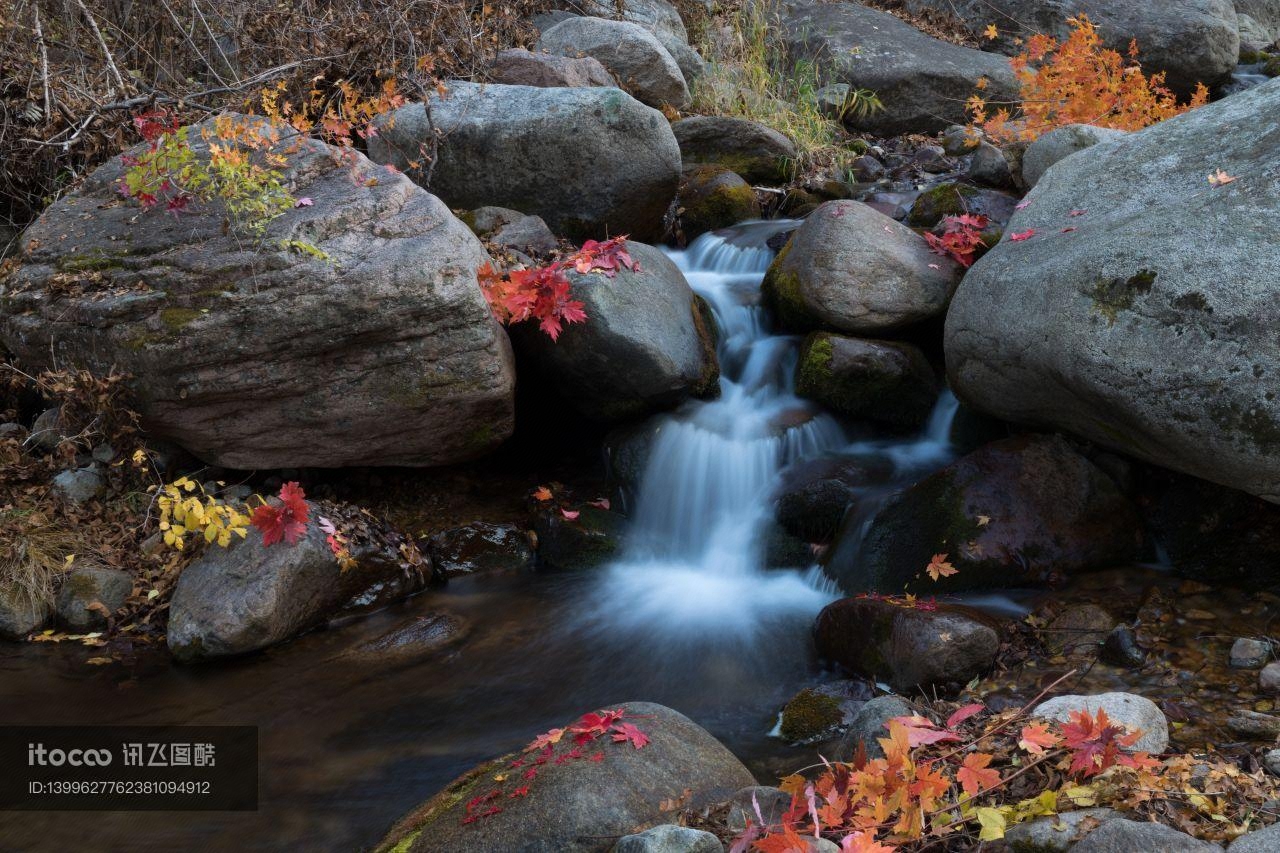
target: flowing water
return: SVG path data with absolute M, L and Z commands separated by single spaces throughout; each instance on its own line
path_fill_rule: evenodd
M 692 716 L 765 776 L 802 758 L 768 734 L 785 699 L 819 676 L 808 634 L 814 615 L 838 594 L 816 567 L 766 571 L 762 533 L 769 524 L 771 491 L 787 465 L 824 454 L 880 457 L 896 472 L 884 493 L 945 464 L 953 455 L 947 437 L 957 404 L 945 394 L 923 435 L 910 440 L 852 437 L 829 415 L 793 394 L 799 339 L 774 334 L 759 301 L 759 284 L 772 255 L 765 242 L 794 222 L 750 223 L 702 238 L 672 257 L 713 310 L 720 330 L 721 394 L 717 400 L 692 402 L 662 421 L 634 503 L 634 528 L 618 563 L 599 572 L 562 576 L 487 577 L 462 580 L 334 630 L 317 632 L 258 656 L 190 669 L 146 658 L 131 666 L 87 667 L 80 647 L 9 646 L 0 662 L 0 723 L 240 723 L 260 727 L 260 810 L 256 813 L 0 813 L 0 853 L 10 850 L 355 850 L 373 845 L 397 818 L 476 762 L 527 742 L 535 734 L 589 709 L 637 699 L 665 703 Z M 358 654 L 358 647 L 413 619 L 442 610 L 468 624 L 467 636 L 450 650 L 411 658 Z

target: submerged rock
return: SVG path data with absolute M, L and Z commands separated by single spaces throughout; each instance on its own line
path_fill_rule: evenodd
M 55 606 L 59 620 L 72 632 L 81 632 L 99 630 L 107 625 L 108 617 L 122 607 L 132 592 L 134 579 L 128 572 L 103 567 L 82 567 L 73 569 L 64 580 L 55 601 Z
M 589 56 L 595 58 L 618 80 L 621 87 L 643 103 L 656 107 L 666 105 L 680 109 L 688 104 L 689 92 L 684 76 L 676 60 L 651 31 L 635 23 L 594 17 L 573 17 L 544 30 L 537 44 L 539 50 L 564 56 Z
M 948 313 L 945 345 L 950 384 L 960 398 L 1004 420 L 1064 429 L 1121 453 L 1280 502 L 1280 402 L 1274 379 L 1280 368 L 1280 340 L 1269 317 L 1275 296 L 1269 278 L 1254 272 L 1280 268 L 1280 242 L 1265 224 L 1280 218 L 1280 162 L 1272 154 L 1279 139 L 1280 80 L 1272 81 L 1061 161 L 1047 172 L 1009 224 L 1009 231 L 1036 231 L 1028 241 L 1001 241 L 966 274 Z M 1204 151 L 1234 182 L 1215 187 L 1206 180 Z
M 476 268 L 489 260 L 480 243 L 440 200 L 354 151 L 286 136 L 277 147 L 289 154 L 282 182 L 312 204 L 291 209 L 268 223 L 261 238 L 250 239 L 228 227 L 220 204 L 193 204 L 178 218 L 122 202 L 116 188 L 125 171 L 122 157 L 114 158 L 52 204 L 27 231 L 22 266 L 0 285 L 0 341 L 33 372 L 51 365 L 85 368 L 101 376 L 114 369 L 130 375 L 131 400 L 149 434 L 173 440 L 207 462 L 241 470 L 296 466 L 437 465 L 470 459 L 489 451 L 511 434 L 514 424 L 514 367 L 506 335 L 493 319 L 477 284 Z M 196 158 L 208 157 L 202 125 L 189 131 Z
M 672 407 L 688 398 L 713 394 L 718 388 L 719 367 L 711 334 L 700 313 L 693 292 L 679 268 L 659 249 L 632 242 L 628 248 L 633 259 L 639 263 L 640 271 L 621 270 L 611 279 L 599 273 L 584 274 L 568 271 L 572 297 L 583 302 L 587 321 L 566 326 L 555 342 L 529 322 L 511 329 L 520 364 L 546 385 L 547 392 L 565 400 L 580 415 L 598 422 L 617 422 Z
M 926 422 L 935 403 L 940 389 L 933 370 L 923 352 L 909 343 L 857 339 L 821 332 L 809 334 L 803 343 L 796 375 L 796 394 L 817 401 L 835 413 L 850 418 L 873 421 L 902 429 L 918 429 Z
M 1145 697 L 1123 692 L 1112 692 L 1094 695 L 1067 695 L 1055 697 L 1040 704 L 1031 712 L 1032 716 L 1064 723 L 1069 721 L 1073 712 L 1086 712 L 1096 717 L 1100 709 L 1105 711 L 1109 720 L 1126 728 L 1130 733 L 1141 732 L 1141 737 L 1129 748 L 1133 751 L 1146 752 L 1155 755 L 1163 753 L 1169 745 L 1168 721 L 1157 705 Z
M 846 514 L 862 496 L 887 480 L 892 471 L 887 463 L 877 457 L 819 457 L 798 463 L 783 473 L 776 494 L 775 517 L 781 526 L 793 535 L 810 542 L 829 542 L 835 534 Z
M 719 116 L 693 116 L 674 122 L 672 129 L 678 143 L 684 165 L 717 165 L 735 172 L 749 182 L 767 184 L 784 182 L 790 179 L 798 156 L 794 143 L 783 134 L 764 125 L 742 118 Z
M 1104 609 L 1094 604 L 1082 604 L 1067 607 L 1049 623 L 1042 632 L 1046 647 L 1052 655 L 1096 655 L 1116 624 L 1116 619 Z
M 884 108 L 863 113 L 846 111 L 845 124 L 883 136 L 941 131 L 950 125 L 966 122 L 965 101 L 977 91 L 978 80 L 987 79 L 984 95 L 993 102 L 1016 101 L 1017 85 L 1006 58 L 934 39 L 893 15 L 855 3 L 796 2 L 779 23 L 780 36 L 791 62 L 807 61 L 815 65 L 818 85 L 841 83 L 875 92 Z
M 441 532 L 429 537 L 426 549 L 430 556 L 435 577 L 444 579 L 490 572 L 517 572 L 532 568 L 535 560 L 535 552 L 528 535 L 514 525 L 476 522 Z
M 795 232 L 769 268 L 762 285 L 763 297 L 783 326 L 792 331 L 826 329 L 858 335 L 881 333 L 899 329 L 943 314 L 959 271 L 953 262 L 931 252 L 922 236 L 866 205 L 850 201 L 830 201 L 816 209 Z
M 847 592 L 921 590 L 931 592 L 998 587 L 1041 585 L 1053 576 L 1126 563 L 1136 557 L 1144 537 L 1137 513 L 1110 478 L 1058 436 L 1023 435 L 989 444 L 906 489 L 883 506 L 864 534 L 859 526 L 846 526 L 838 536 L 825 567 Z M 957 574 L 932 581 L 923 572 L 935 554 L 945 554 Z
M 714 165 L 696 165 L 684 168 L 679 196 L 680 222 L 685 239 L 690 241 L 705 232 L 727 227 L 748 220 L 761 218 L 761 210 L 752 187 L 733 171 Z
M 819 653 L 853 673 L 885 681 L 896 691 L 906 692 L 918 689 L 954 692 L 992 667 L 999 647 L 999 636 L 986 618 L 966 608 L 939 606 L 935 609 L 923 609 L 870 598 L 846 598 L 828 605 L 819 615 L 815 628 L 815 641 Z
M 433 612 L 416 618 L 344 653 L 344 657 L 355 657 L 384 662 L 389 660 L 410 661 L 433 655 L 451 648 L 465 640 L 472 630 L 471 623 L 459 615 L 443 612 Z
M 1238 668 L 1256 668 L 1261 667 L 1271 658 L 1272 648 L 1270 641 L 1264 639 L 1248 638 L 1241 637 L 1235 640 L 1230 650 L 1229 661 L 1231 667 Z
M 421 161 L 420 150 L 430 150 L 437 129 L 441 133 L 439 154 L 429 173 L 429 189 L 453 207 L 471 209 L 493 204 L 540 216 L 556 234 L 576 240 L 628 234 L 638 240 L 660 240 L 665 230 L 663 219 L 676 194 L 680 173 L 680 152 L 665 116 L 615 88 L 542 88 L 453 81 L 446 96 L 430 95 L 432 125 L 422 104 L 411 104 L 377 119 L 378 135 L 368 140 L 371 159 L 392 164 L 419 182 L 427 182 L 428 174 L 409 165 Z
M 308 530 L 295 546 L 282 542 L 266 547 L 255 529 L 245 540 L 234 538 L 228 548 L 212 547 L 183 571 L 173 592 L 167 638 L 170 651 L 183 662 L 254 652 L 291 638 L 321 624 L 345 608 L 394 599 L 423 589 L 430 570 L 401 535 L 360 518 L 348 522 L 340 506 L 311 503 Z M 349 540 L 348 550 L 357 565 L 344 570 L 338 563 L 315 519 L 319 514 L 335 520 Z
M 750 773 L 724 746 L 682 714 L 655 703 L 634 702 L 611 707 L 623 708 L 629 721 L 650 738 L 648 744 L 639 750 L 626 743 L 612 743 L 607 736 L 589 745 L 589 751 L 603 756 L 597 761 L 586 758 L 555 761 L 575 749 L 574 738 L 566 737 L 550 748 L 554 758 L 540 765 L 524 796 L 509 796 L 524 780 L 496 783 L 493 776 L 504 773 L 519 756 L 513 753 L 475 767 L 401 820 L 375 849 L 380 853 L 509 853 L 516 838 L 525 853 L 606 853 L 620 836 L 641 832 L 670 820 L 670 812 L 662 810 L 663 800 L 683 799 L 694 809 L 727 799 L 733 792 L 755 783 Z M 474 800 L 500 788 L 501 809 L 482 819 L 465 822 L 469 814 L 486 810 Z M 533 760 L 526 754 L 522 766 Z

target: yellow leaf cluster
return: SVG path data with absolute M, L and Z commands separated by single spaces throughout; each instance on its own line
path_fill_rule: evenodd
M 162 487 L 156 501 L 161 513 L 159 527 L 166 545 L 181 550 L 185 547 L 187 534 L 195 534 L 208 543 L 214 543 L 227 548 L 233 535 L 246 538 L 250 517 L 233 506 L 207 494 L 202 486 L 185 476 Z

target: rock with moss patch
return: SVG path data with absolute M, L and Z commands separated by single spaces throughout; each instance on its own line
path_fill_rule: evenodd
M 944 217 L 966 214 L 987 216 L 992 223 L 1000 227 L 1009 221 L 1018 202 L 1016 198 L 1009 194 L 960 182 L 945 182 L 925 191 L 916 200 L 907 218 L 907 223 L 913 226 L 929 228 L 941 222 Z
M 947 317 L 945 345 L 950 384 L 961 399 L 1003 420 L 1070 432 L 1126 455 L 1280 502 L 1280 340 L 1270 319 L 1275 293 L 1269 270 L 1280 269 L 1280 241 L 1268 224 L 1280 220 L 1280 162 L 1272 154 L 1280 135 L 1274 118 L 1280 113 L 1280 80 L 1274 80 L 1136 133 L 1101 143 L 1050 168 L 1028 197 L 1030 204 L 1012 218 L 1007 232 L 1035 232 L 1028 240 L 999 243 L 966 274 Z M 1201 152 L 1212 150 L 1213 164 L 1235 180 L 1217 187 L 1208 182 Z
M 133 578 L 128 572 L 102 567 L 82 567 L 73 569 L 64 580 L 55 602 L 56 612 L 61 623 L 73 632 L 98 631 L 107 625 L 108 618 L 123 606 L 133 590 Z
M 752 187 L 733 171 L 714 165 L 696 165 L 684 168 L 678 202 L 681 228 L 687 240 L 691 240 L 705 232 L 727 227 L 746 220 L 759 218 L 762 212 Z
M 717 165 L 733 171 L 750 183 L 779 183 L 789 179 L 798 157 L 794 143 L 785 135 L 762 124 L 741 118 L 720 116 L 693 116 L 674 123 L 671 127 L 679 145 L 683 163 L 687 166 L 704 164 Z
M 915 346 L 907 343 L 856 339 L 817 331 L 806 338 L 802 347 L 796 375 L 796 391 L 801 396 L 819 402 L 836 413 L 851 418 L 872 421 L 903 429 L 917 429 L 928 419 L 940 389 L 933 370 L 924 354 Z
M 791 699 L 782 710 L 779 732 L 783 738 L 793 743 L 807 743 L 822 739 L 832 734 L 843 724 L 844 716 L 840 703 L 833 697 L 808 687 Z
M 671 813 L 663 808 L 664 801 L 675 799 L 696 810 L 726 800 L 733 792 L 756 783 L 747 768 L 707 732 L 676 711 L 654 703 L 634 702 L 609 705 L 624 710 L 625 718 L 649 738 L 642 749 L 604 737 L 582 748 L 569 736 L 550 746 L 550 757 L 527 784 L 527 795 L 512 797 L 511 792 L 527 783 L 515 773 L 504 773 L 519 756 L 513 753 L 475 767 L 402 819 L 374 849 L 381 853 L 509 853 L 516 838 L 523 853 L 606 853 L 619 838 L 670 822 Z M 473 801 L 499 788 L 502 806 L 481 820 L 465 822 L 467 815 L 479 810 Z M 559 760 L 576 749 L 582 757 Z M 495 782 L 494 775 L 509 775 L 507 782 Z
M 122 202 L 116 189 L 127 168 L 117 156 L 49 207 L 28 230 L 21 267 L 0 284 L 0 341 L 31 370 L 75 366 L 102 375 L 114 369 L 130 376 L 131 399 L 150 435 L 171 439 L 207 462 L 241 470 L 297 466 L 436 465 L 482 456 L 511 434 L 514 426 L 514 366 L 506 334 L 495 322 L 477 285 L 476 268 L 489 259 L 480 243 L 440 200 L 354 151 L 343 152 L 320 141 L 290 139 L 287 132 L 277 145 L 288 157 L 282 180 L 311 205 L 290 208 L 252 238 L 227 226 L 221 205 L 192 203 L 179 219 Z M 68 273 L 66 263 L 87 256 L 110 257 L 109 267 Z M 197 158 L 206 158 L 208 145 L 197 126 L 189 132 Z M 489 431 L 482 441 L 473 437 L 480 425 Z
M 952 261 L 931 252 L 925 240 L 911 229 L 859 202 L 834 201 L 823 204 L 804 221 L 771 265 L 762 284 L 763 296 L 785 328 L 795 331 L 826 329 L 858 335 L 882 333 L 907 327 L 943 314 L 960 270 Z
M 989 444 L 928 477 L 889 500 L 864 532 L 860 523 L 844 525 L 824 565 L 847 592 L 939 592 L 981 588 L 1042 585 L 1056 577 L 1087 569 L 1126 564 L 1137 556 L 1144 538 L 1136 509 L 1107 475 L 1058 436 L 1024 435 Z M 935 554 L 943 554 L 957 572 L 934 580 L 924 572 Z
M 627 519 L 619 513 L 590 504 L 579 504 L 567 509 L 552 505 L 539 505 L 533 513 L 532 526 L 538 542 L 537 552 L 540 566 L 553 571 L 576 571 L 599 568 L 615 560 L 619 555 L 628 525 Z
M 580 274 L 569 270 L 572 297 L 583 302 L 586 322 L 566 325 L 555 341 L 529 322 L 511 328 L 523 379 L 541 384 L 547 394 L 563 400 L 580 416 L 606 423 L 627 420 L 676 405 L 686 399 L 715 393 L 718 388 L 718 363 L 708 329 L 684 275 L 663 252 L 646 244 L 630 243 L 629 250 L 640 270 L 620 270 L 612 279 L 600 273 Z
M 999 647 L 999 636 L 991 619 L 965 608 L 942 605 L 929 609 L 870 598 L 846 598 L 828 605 L 820 614 L 813 630 L 818 653 L 852 673 L 886 682 L 897 692 L 931 691 L 954 692 L 992 667 Z

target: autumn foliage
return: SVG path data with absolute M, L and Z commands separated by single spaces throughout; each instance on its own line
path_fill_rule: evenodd
M 515 269 L 500 273 L 488 262 L 476 271 L 480 287 L 495 317 L 506 325 L 532 320 L 554 341 L 558 339 L 565 323 L 582 323 L 587 319 L 582 302 L 571 298 L 571 283 L 565 274 L 569 268 L 583 275 L 597 271 L 612 279 L 620 268 L 639 272 L 639 266 L 631 257 L 627 249 L 625 234 L 606 241 L 587 240 L 577 252 L 548 265 L 529 269 Z
M 985 246 L 982 235 L 989 223 L 988 217 L 984 215 L 963 214 L 958 216 L 945 216 L 941 224 L 944 232 L 940 235 L 928 232 L 923 236 L 933 252 L 950 258 L 965 268 L 973 265 L 979 253 Z
M 1137 61 L 1138 45 L 1131 41 L 1127 58 L 1116 51 L 1104 48 L 1096 26 L 1084 15 L 1068 19 L 1072 31 L 1063 43 L 1040 33 L 1028 39 L 1023 52 L 1010 59 L 1020 86 L 1020 104 L 1015 112 L 1007 106 L 988 104 L 979 92 L 967 102 L 972 122 L 994 141 L 1032 140 L 1055 127 L 1077 123 L 1134 131 L 1207 103 L 1209 92 L 1201 83 L 1187 103 L 1179 104 L 1174 94 L 1164 85 L 1164 72 L 1146 77 Z

